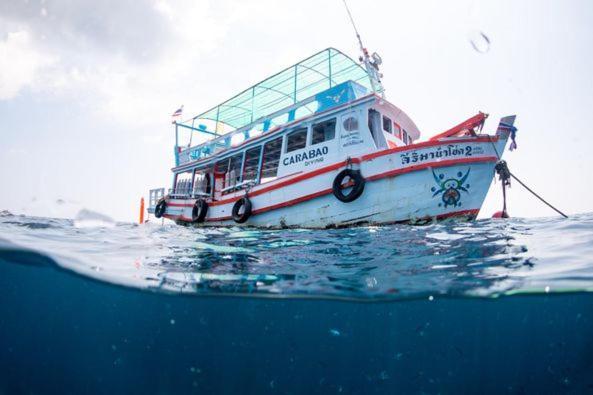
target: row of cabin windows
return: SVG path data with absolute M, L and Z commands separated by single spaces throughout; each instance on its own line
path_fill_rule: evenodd
M 335 137 L 336 119 L 334 118 L 326 121 L 314 124 L 311 129 L 311 145 L 319 144 L 325 142 L 333 140 Z M 305 148 L 307 145 L 308 128 L 304 127 L 293 131 L 287 135 L 287 142 L 286 151 L 287 153 Z
M 239 184 L 257 180 L 261 156 L 261 183 L 267 182 L 276 179 L 282 150 L 283 136 L 267 142 L 262 146 L 254 147 L 218 162 L 214 164 L 213 174 L 224 175 L 222 190 L 230 190 Z M 175 192 L 181 194 L 211 193 L 212 183 L 207 168 L 195 172 L 193 192 L 191 189 L 191 172 L 182 173 L 177 175 Z M 314 124 L 311 129 L 311 146 L 335 139 L 336 118 Z M 307 144 L 308 128 L 304 127 L 292 131 L 286 135 L 286 153 L 305 148 Z
M 282 141 L 282 137 L 279 137 L 266 143 L 262 146 L 257 146 L 218 162 L 216 162 L 214 170 L 215 174 L 220 175 L 224 175 L 222 189 L 224 190 L 231 189 L 239 184 L 257 180 L 258 172 L 263 149 L 263 154 L 261 172 L 261 182 L 270 181 L 276 177 L 281 153 Z
M 383 115 L 382 120 L 383 130 L 388 133 L 393 134 L 395 129 L 395 136 L 399 138 L 407 145 L 412 143 L 412 140 L 406 130 L 402 128 L 393 121 L 387 116 Z M 394 127 L 395 124 L 395 128 Z

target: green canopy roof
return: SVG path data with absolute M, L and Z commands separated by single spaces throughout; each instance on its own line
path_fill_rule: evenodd
M 242 92 L 221 104 L 183 123 L 192 125 L 201 120 L 214 121 L 217 125 L 222 124 L 223 128 L 216 127 L 219 131 L 223 129 L 227 132 L 247 125 L 259 119 L 303 100 L 343 82 L 350 80 L 354 81 L 372 91 L 372 86 L 369 76 L 363 67 L 355 61 L 341 52 L 333 48 L 328 48 L 266 79 Z

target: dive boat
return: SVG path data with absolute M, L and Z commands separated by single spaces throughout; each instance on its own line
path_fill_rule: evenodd
M 172 185 L 166 194 L 164 188 L 151 190 L 148 212 L 183 224 L 202 226 L 230 226 L 328 228 L 363 224 L 420 223 L 448 218 L 474 219 L 480 210 L 494 176 L 496 163 L 500 160 L 510 136 L 514 136 L 515 115 L 502 118 L 494 134 L 481 134 L 488 114 L 480 113 L 454 127 L 422 142 L 419 129 L 406 113 L 385 99 L 379 71 L 381 60 L 377 54 L 369 55 L 365 48 L 358 62 L 334 48 L 328 48 L 266 79 L 202 114 L 174 123 L 176 138 Z

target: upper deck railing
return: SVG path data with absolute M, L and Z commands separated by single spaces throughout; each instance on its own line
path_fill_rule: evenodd
M 369 94 L 366 88 L 352 81 L 346 81 L 320 93 L 267 116 L 259 119 L 254 122 L 232 132 L 195 146 L 181 147 L 176 147 L 176 166 L 181 165 L 194 160 L 198 160 L 212 155 L 239 144 L 248 139 L 275 130 L 283 125 L 293 122 L 298 124 L 298 120 L 308 116 L 324 112 L 330 109 L 346 104 Z
M 314 104 L 316 95 L 348 81 L 353 81 L 367 90 L 372 91 L 373 84 L 365 69 L 354 60 L 334 48 L 328 48 L 260 82 L 221 104 L 203 113 L 185 121 L 176 123 L 176 130 L 179 134 L 179 128 L 186 129 L 208 136 L 211 141 L 197 145 L 211 148 L 201 151 L 191 150 L 200 157 L 211 154 L 218 149 L 227 148 L 232 143 L 220 137 L 255 128 L 263 134 L 275 126 L 312 114 L 320 110 Z M 196 155 L 192 158 L 187 148 L 181 152 L 176 147 L 176 163 L 180 164 L 192 159 L 199 159 Z M 293 108 L 295 112 L 282 114 L 287 108 Z M 187 152 L 187 158 L 183 157 L 182 152 Z M 216 140 L 217 144 L 211 144 Z

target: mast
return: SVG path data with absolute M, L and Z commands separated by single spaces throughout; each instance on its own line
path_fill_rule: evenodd
M 360 35 L 358 31 L 349 8 L 345 0 L 343 2 L 354 30 L 357 38 L 362 55 L 358 59 L 365 64 L 364 65 L 371 82 L 372 89 L 376 92 L 380 92 L 383 98 L 384 96 L 384 89 L 381 82 L 382 75 L 379 71 L 379 65 L 381 65 L 382 61 L 379 55 L 375 52 L 370 56 L 367 49 L 364 46 Z

